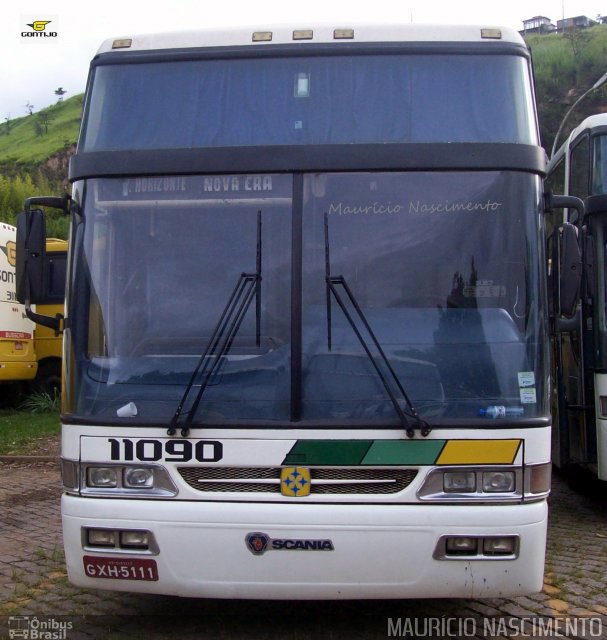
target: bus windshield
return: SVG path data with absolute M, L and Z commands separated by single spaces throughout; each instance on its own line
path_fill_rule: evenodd
M 413 55 L 397 54 L 355 55 L 307 56 L 146 63 L 144 73 L 141 64 L 100 65 L 96 67 L 79 152 L 97 151 L 289 145 L 432 142 L 489 142 L 538 144 L 527 59 L 516 55 L 471 55 L 451 54 Z
M 475 172 L 380 172 L 307 174 L 299 184 L 289 174 L 144 177 L 88 180 L 83 205 L 83 216 L 75 235 L 75 258 L 83 280 L 70 303 L 74 320 L 66 332 L 74 383 L 66 392 L 68 414 L 119 419 L 130 411 L 142 419 L 170 420 L 242 274 L 259 273 L 259 287 L 246 309 L 227 349 L 206 358 L 221 357 L 208 380 L 193 424 L 310 422 L 331 425 L 399 425 L 397 412 L 371 360 L 380 361 L 373 345 L 367 354 L 345 312 L 327 292 L 326 257 L 329 248 L 331 273 L 345 280 L 404 389 L 421 416 L 430 423 L 454 418 L 475 421 L 504 410 L 517 419 L 544 416 L 547 392 L 543 377 L 545 338 L 539 299 L 530 293 L 541 289 L 538 206 L 528 210 L 539 190 L 538 178 L 526 173 L 479 171 Z M 203 381 L 203 370 L 193 389 Z

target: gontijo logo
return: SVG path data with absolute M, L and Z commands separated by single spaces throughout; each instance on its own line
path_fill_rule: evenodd
M 8 262 L 10 266 L 15 267 L 16 265 L 16 243 L 13 241 L 7 241 L 6 246 L 0 248 L 7 258 Z
M 32 27 L 35 31 L 43 31 L 45 30 L 45 26 L 51 22 L 52 21 L 35 21 L 32 23 L 27 25 Z
M 36 20 L 31 23 L 28 23 L 27 26 L 31 27 L 33 31 L 22 31 L 21 34 L 22 37 L 57 37 L 57 32 L 48 30 L 48 32 L 45 27 L 53 21 L 47 20 Z

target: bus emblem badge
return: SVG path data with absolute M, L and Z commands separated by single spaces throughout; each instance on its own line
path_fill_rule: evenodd
M 296 467 L 286 467 L 281 470 L 281 495 L 291 497 L 301 497 L 310 495 L 311 481 L 310 471 L 308 468 Z
M 258 532 L 254 532 L 247 535 L 245 540 L 247 545 L 251 552 L 255 555 L 259 555 L 263 554 L 266 550 L 270 539 L 267 534 Z

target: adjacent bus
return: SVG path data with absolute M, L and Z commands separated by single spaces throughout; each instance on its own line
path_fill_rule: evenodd
M 607 290 L 606 267 L 607 227 L 607 114 L 589 116 L 574 130 L 549 162 L 547 183 L 554 191 L 582 198 L 585 202 L 585 216 L 578 223 L 582 260 L 580 301 L 572 320 L 555 333 L 553 349 L 554 362 L 553 373 L 554 400 L 553 404 L 554 436 L 554 463 L 569 473 L 578 486 L 584 486 L 580 481 L 594 479 L 607 480 Z M 564 215 L 550 217 L 550 225 L 557 233 L 567 219 L 566 211 Z
M 36 324 L 27 316 L 26 309 L 17 299 L 15 287 L 16 249 L 16 228 L 6 223 L 0 223 L 0 327 L 0 381 L 3 400 L 16 401 L 21 395 L 14 390 L 44 392 L 50 395 L 60 394 L 61 381 L 62 336 L 53 329 Z M 49 284 L 48 294 L 38 300 L 37 309 L 41 314 L 63 314 L 67 241 L 48 237 L 46 241 L 47 267 L 46 272 Z
M 16 227 L 0 221 L 0 378 L 2 403 L 5 399 L 14 398 L 15 394 L 12 385 L 26 382 L 34 378 L 37 371 L 37 365 L 34 347 L 34 324 L 26 316 L 24 306 L 17 301 L 15 290 L 16 238 Z
M 62 424 L 63 526 L 68 577 L 77 586 L 196 597 L 309 599 L 506 596 L 542 589 L 550 470 L 549 343 L 544 247 L 544 152 L 539 144 L 529 51 L 516 31 L 495 28 L 399 26 L 305 27 L 219 31 L 125 37 L 105 42 L 92 62 L 78 149 L 70 165 L 73 199 L 31 198 L 21 218 L 19 296 L 30 305 L 41 291 L 42 205 L 59 206 L 72 216 L 65 320 Z

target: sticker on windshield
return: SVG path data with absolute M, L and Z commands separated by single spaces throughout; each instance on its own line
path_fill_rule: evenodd
M 536 393 L 536 388 L 520 388 L 520 398 L 521 404 L 536 404 L 537 400 Z
M 464 297 L 471 298 L 491 298 L 506 297 L 506 287 L 502 285 L 496 285 L 493 280 L 478 280 L 476 284 L 464 286 L 463 293 Z
M 518 376 L 519 388 L 535 387 L 535 375 L 533 371 L 528 372 L 519 372 Z

